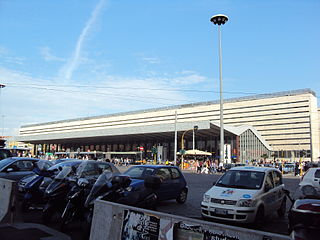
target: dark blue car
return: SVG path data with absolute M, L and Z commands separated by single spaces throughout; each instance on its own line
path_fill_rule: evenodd
M 183 203 L 187 200 L 188 189 L 186 181 L 184 177 L 179 168 L 174 166 L 152 165 L 141 165 L 139 166 L 134 166 L 127 170 L 124 174 L 129 176 L 132 180 L 131 187 L 135 190 L 141 190 L 144 186 L 144 179 L 148 176 L 157 176 L 161 178 L 162 182 L 160 186 L 156 191 L 157 196 L 159 201 L 174 199 L 179 203 Z

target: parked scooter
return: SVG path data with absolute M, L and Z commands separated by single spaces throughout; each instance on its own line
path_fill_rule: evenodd
M 130 186 L 131 180 L 129 176 L 119 175 L 115 175 L 104 173 L 98 178 L 86 200 L 85 206 L 88 210 L 87 219 L 87 223 L 86 236 L 89 236 L 93 214 L 94 201 L 98 199 L 114 202 L 127 205 L 155 210 L 157 203 L 157 196 L 154 191 L 160 186 L 162 181 L 159 177 L 155 176 L 149 176 L 144 180 L 145 188 L 141 190 L 137 191 L 131 191 L 132 189 Z
M 292 204 L 289 211 L 288 216 L 289 223 L 288 224 L 288 230 L 291 235 L 292 239 L 297 240 L 315 240 L 319 239 L 320 233 L 320 196 L 312 195 L 307 194 L 299 188 L 295 194 L 296 198 L 295 200 L 290 196 L 289 192 L 286 192 Z
M 46 183 L 43 179 L 51 177 L 54 175 L 54 171 L 51 171 L 47 170 L 46 165 L 45 163 L 40 161 L 36 163 L 35 164 L 33 171 L 36 175 L 33 179 L 24 186 L 24 193 L 22 201 L 20 206 L 22 211 L 26 211 L 29 210 L 29 209 L 32 204 L 36 204 L 36 205 L 45 203 L 43 199 L 44 192 L 45 188 L 44 187 Z
M 42 220 L 44 223 L 48 223 L 50 221 L 54 214 L 63 210 L 66 204 L 66 197 L 72 186 L 76 184 L 72 177 L 75 173 L 75 167 L 71 167 L 67 166 L 69 167 L 64 167 L 48 186 L 45 191 L 44 196 L 44 197 L 47 201 L 42 213 Z

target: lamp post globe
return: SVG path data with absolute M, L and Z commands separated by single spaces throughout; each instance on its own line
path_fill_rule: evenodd
M 228 21 L 228 17 L 227 16 L 222 14 L 220 14 L 212 16 L 210 20 L 213 24 L 218 25 L 223 25 Z

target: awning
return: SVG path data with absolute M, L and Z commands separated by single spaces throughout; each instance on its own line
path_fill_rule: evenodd
M 199 150 L 195 150 L 197 149 L 193 150 L 186 150 L 185 154 L 183 155 L 198 155 L 205 156 L 209 156 L 213 155 L 211 153 Z M 176 153 L 180 155 L 180 152 Z

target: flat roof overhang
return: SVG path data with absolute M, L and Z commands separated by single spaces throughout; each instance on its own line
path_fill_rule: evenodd
M 163 139 L 174 139 L 175 123 L 170 124 L 163 124 L 139 126 L 131 127 L 113 128 L 97 130 L 78 131 L 57 133 L 28 135 L 28 136 L 21 135 L 13 138 L 14 140 L 33 144 L 71 144 L 69 143 L 83 144 L 116 143 L 120 143 L 148 141 L 155 141 Z M 196 133 L 196 138 L 210 138 L 219 136 L 220 132 L 220 128 L 218 124 L 208 121 L 194 121 L 188 122 L 177 123 L 178 136 L 181 136 L 184 131 L 191 130 L 184 135 L 186 139 L 192 137 L 192 130 L 194 126 L 198 126 L 198 129 Z M 236 136 L 234 133 L 230 132 L 225 129 L 225 136 Z

